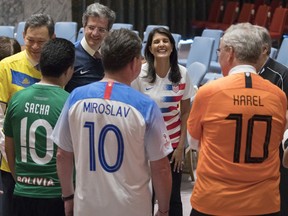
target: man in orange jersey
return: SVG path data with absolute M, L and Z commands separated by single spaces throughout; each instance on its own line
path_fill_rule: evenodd
M 197 168 L 197 180 L 191 198 L 192 211 L 190 216 L 207 215 L 267 215 L 274 216 L 279 215 L 280 207 L 279 182 L 280 178 L 279 169 L 279 146 L 284 132 L 286 121 L 285 115 L 287 106 L 287 100 L 285 94 L 275 85 L 259 76 L 256 71 L 255 67 L 262 51 L 262 40 L 255 27 L 248 23 L 233 25 L 227 29 L 222 39 L 218 50 L 219 60 L 224 77 L 202 86 L 197 93 L 188 119 L 187 128 L 194 142 L 200 142 L 199 158 Z

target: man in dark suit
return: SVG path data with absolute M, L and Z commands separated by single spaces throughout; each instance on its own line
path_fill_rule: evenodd
M 257 70 L 258 70 L 259 75 L 273 83 L 283 90 L 288 99 L 288 68 L 275 60 L 269 57 L 271 49 L 271 43 L 272 45 L 271 39 L 269 33 L 266 28 L 260 26 L 256 26 L 262 38 L 263 44 L 263 51 L 260 57 Z M 282 165 L 283 149 L 282 145 L 279 145 L 279 154 L 281 162 L 280 167 L 280 187 L 281 207 L 280 216 L 287 216 L 288 214 L 288 170 Z M 287 118 L 287 111 L 286 113 L 286 120 Z M 287 129 L 287 124 L 286 127 Z

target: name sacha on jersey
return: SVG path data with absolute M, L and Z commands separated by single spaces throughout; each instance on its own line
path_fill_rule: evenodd
M 114 116 L 127 117 L 130 111 L 130 107 L 116 106 L 108 104 L 105 105 L 101 103 L 98 103 L 84 102 L 83 108 L 83 112 L 96 113 L 109 115 Z
M 33 177 L 21 176 L 17 176 L 17 182 L 18 182 L 31 185 L 35 185 L 42 186 L 46 187 L 53 186 L 55 185 L 53 180 L 51 179 L 49 179 L 41 177 Z
M 26 102 L 25 105 L 24 112 L 28 113 L 44 115 L 49 115 L 50 105 L 45 104 L 33 103 Z

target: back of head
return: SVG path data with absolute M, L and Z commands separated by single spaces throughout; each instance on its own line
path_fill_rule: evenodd
M 114 22 L 115 22 L 116 16 L 115 12 L 108 7 L 99 3 L 94 3 L 90 5 L 89 5 L 84 13 L 82 17 L 82 23 L 84 27 L 87 25 L 88 17 L 92 16 L 93 17 L 107 18 L 108 20 L 108 30 L 110 30 L 111 29 Z
M 263 52 L 264 51 L 266 51 L 266 54 L 269 55 L 271 51 L 272 43 L 272 41 L 269 33 L 267 29 L 266 28 L 261 26 L 255 25 L 255 27 L 259 34 L 262 39 Z
M 102 61 L 105 71 L 114 71 L 122 69 L 136 57 L 140 58 L 141 54 L 141 40 L 138 35 L 132 31 L 127 29 L 112 30 L 104 40 L 101 46 Z
M 26 34 L 28 28 L 36 28 L 46 26 L 48 30 L 50 38 L 51 37 L 54 35 L 54 22 L 51 16 L 50 15 L 42 14 L 33 14 L 32 16 L 27 19 L 25 25 L 24 30 L 24 34 Z
M 235 57 L 238 61 L 240 63 L 256 64 L 262 52 L 262 39 L 259 34 L 256 28 L 252 24 L 248 23 L 241 23 L 230 26 L 225 32 L 225 33 L 222 38 L 221 41 L 225 47 L 230 47 L 234 50 Z
M 0 61 L 5 58 L 12 55 L 17 53 L 21 51 L 21 47 L 17 40 L 16 39 L 3 36 L 0 36 Z
M 71 66 L 73 66 L 75 57 L 75 47 L 73 43 L 65 39 L 61 38 L 54 38 L 56 39 L 49 40 L 43 47 L 41 52 L 40 63 L 41 72 L 43 76 L 50 77 L 59 77 Z

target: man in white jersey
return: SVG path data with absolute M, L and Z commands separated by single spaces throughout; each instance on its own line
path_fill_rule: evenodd
M 66 102 L 52 135 L 55 143 L 59 146 L 57 156 L 57 168 L 62 188 L 62 195 L 65 202 L 66 215 L 80 216 L 85 215 L 94 215 L 105 216 L 109 215 L 144 216 L 151 215 L 152 206 L 151 199 L 151 191 L 149 187 L 149 183 L 151 176 L 158 202 L 158 210 L 157 215 L 168 215 L 171 189 L 171 175 L 169 162 L 167 156 L 172 150 L 171 143 L 162 116 L 159 109 L 153 100 L 130 87 L 130 83 L 139 75 L 141 64 L 141 39 L 134 33 L 126 29 L 113 30 L 105 39 L 101 48 L 103 65 L 105 70 L 105 75 L 102 80 L 73 90 Z M 73 180 L 73 160 L 75 161 L 76 175 L 76 184 L 74 193 Z

